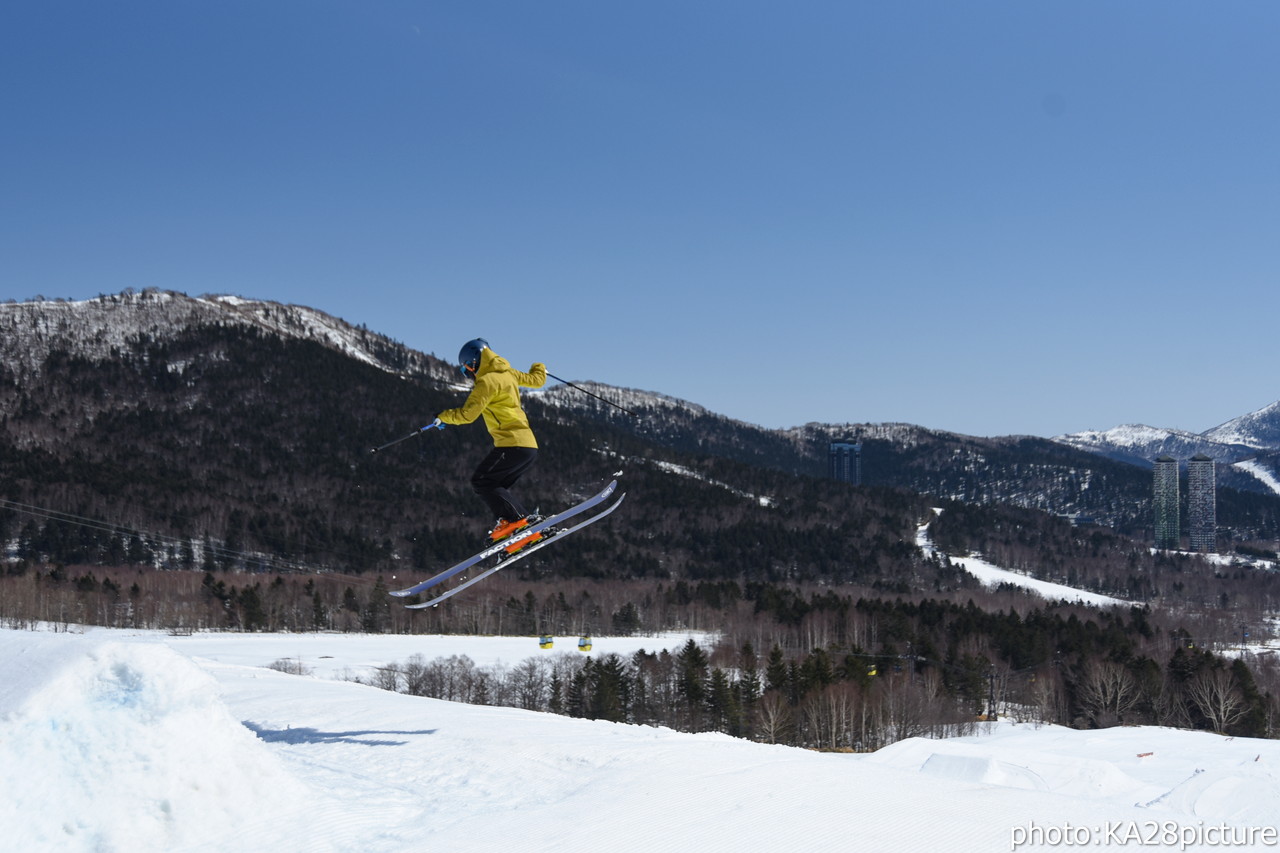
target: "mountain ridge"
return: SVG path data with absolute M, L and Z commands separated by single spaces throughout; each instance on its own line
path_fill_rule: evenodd
M 226 428 L 253 431 L 265 459 L 243 460 L 253 468 L 276 467 L 279 452 L 316 454 L 308 471 L 287 476 L 309 480 L 351 454 L 351 446 L 331 447 L 335 432 L 371 447 L 404 430 L 419 427 L 466 392 L 451 364 L 314 309 L 230 296 L 194 296 L 150 289 L 87 300 L 0 304 L 0 389 L 10 388 L 4 424 L 14 448 L 103 461 L 110 455 L 86 425 L 101 417 L 117 430 L 162 429 L 155 435 L 130 438 L 145 462 L 162 457 L 170 465 L 185 465 L 168 444 L 188 442 L 190 453 L 244 455 L 246 435 L 227 435 L 209 420 L 219 408 L 257 400 L 242 416 L 246 425 Z M 1150 525 L 1150 476 L 1132 439 L 1114 454 L 1097 442 L 1089 447 L 1035 436 L 973 437 L 905 423 L 810 423 L 782 430 L 768 429 L 720 415 L 700 405 L 666 395 L 577 379 L 526 395 L 526 405 L 555 443 L 580 449 L 555 464 L 581 470 L 592 457 L 584 442 L 616 444 L 626 435 L 636 438 L 633 461 L 660 457 L 680 470 L 703 467 L 700 476 L 723 483 L 748 474 L 712 472 L 719 459 L 754 470 L 825 480 L 828 442 L 849 437 L 862 440 L 864 482 L 870 486 L 903 489 L 941 501 L 1008 503 L 1070 518 L 1088 518 L 1137 537 Z M 1241 443 L 1231 451 L 1251 460 L 1221 474 L 1222 484 L 1263 494 L 1276 493 L 1275 460 Z M 1242 540 L 1268 535 L 1280 510 L 1252 507 L 1233 512 L 1227 499 L 1220 522 Z M 465 458 L 439 461 L 453 472 L 438 485 L 465 507 Z M 324 349 L 328 356 L 295 354 L 291 365 L 280 364 L 282 353 L 258 351 L 271 340 Z M 315 383 L 329 402 L 288 399 L 289 389 Z M 422 492 L 405 469 L 388 478 L 408 495 Z M 418 441 L 419 455 L 429 448 L 456 446 L 451 436 Z M 742 484 L 741 493 L 766 494 L 780 485 Z M 344 424 L 317 433 L 317 425 L 334 419 L 345 408 Z M 228 373 L 229 362 L 243 357 L 257 365 Z M 1147 439 L 1167 442 L 1169 434 L 1140 427 Z M 356 364 L 375 370 L 383 379 L 357 376 Z M 275 422 L 264 432 L 253 422 L 269 415 Z M 1179 437 L 1199 449 L 1204 441 L 1187 433 Z M 355 457 L 343 463 L 358 469 L 368 463 Z M 140 394 L 144 411 L 128 413 Z M 195 428 L 201 438 L 181 438 Z M 327 375 L 314 375 L 322 361 Z M 397 393 L 386 381 L 403 383 Z M 187 411 L 207 413 L 192 420 Z M 75 479 L 69 468 L 58 476 Z
M 81 300 L 52 300 L 0 303 L 0 327 L 5 330 L 4 362 L 12 369 L 32 369 L 48 349 L 32 345 L 39 341 L 56 341 L 67 346 L 74 355 L 99 359 L 122 349 L 141 336 L 163 337 L 174 329 L 194 324 L 241 325 L 294 339 L 314 341 L 390 373 L 446 378 L 448 371 L 439 360 L 419 352 L 392 339 L 310 307 L 227 295 L 189 296 L 183 293 L 150 288 Z
M 0 327 L 7 322 L 11 344 L 2 352 L 10 367 L 31 367 L 39 348 L 24 346 L 24 330 L 80 344 L 77 354 L 98 357 L 124 345 L 131 336 L 161 332 L 160 318 L 175 327 L 193 322 L 237 323 L 301 340 L 313 340 L 391 373 L 417 375 L 459 387 L 450 365 L 388 337 L 311 307 L 223 294 L 208 294 L 194 297 L 178 292 L 151 288 L 82 300 L 43 300 L 0 303 Z M 1200 433 L 1130 422 L 1107 430 L 1089 430 L 1052 436 L 1050 440 L 1141 464 L 1167 452 L 1180 458 L 1201 451 L 1217 461 L 1235 462 L 1260 452 L 1280 451 L 1280 400 Z M 574 384 L 600 394 L 624 408 L 679 409 L 769 432 L 796 434 L 817 428 L 835 435 L 841 432 L 902 440 L 917 432 L 954 436 L 965 435 L 908 423 L 810 423 L 774 430 L 716 413 L 697 403 L 654 391 L 618 387 L 599 382 L 575 380 Z M 552 405 L 573 408 L 582 405 L 574 389 L 558 385 L 529 395 Z M 89 323 L 83 309 L 98 308 L 104 323 Z M 996 439 L 1023 438 L 1012 434 L 989 437 Z
M 1162 428 L 1141 424 L 1126 424 L 1100 431 L 1086 431 L 1055 436 L 1053 440 L 1072 447 L 1138 466 L 1149 467 L 1158 456 L 1170 456 L 1183 462 L 1200 453 L 1226 467 L 1222 474 L 1237 486 L 1250 479 L 1258 482 L 1260 489 L 1280 495 L 1280 411 L 1280 400 L 1200 433 L 1170 428 Z

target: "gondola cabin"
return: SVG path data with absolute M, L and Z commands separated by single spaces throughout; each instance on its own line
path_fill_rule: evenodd
M 590 652 L 592 649 L 592 638 L 589 636 L 580 636 L 578 643 L 578 650 L 584 652 Z
M 539 647 L 542 649 L 551 649 L 554 644 L 554 638 L 550 635 L 541 635 L 539 639 Z

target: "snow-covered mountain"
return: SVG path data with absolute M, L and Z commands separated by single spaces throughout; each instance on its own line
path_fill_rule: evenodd
M 708 417 L 730 422 L 741 423 L 715 413 L 698 404 L 655 392 L 619 387 L 592 381 L 575 381 L 572 386 L 550 382 L 544 388 L 525 392 L 526 397 L 539 400 L 552 407 L 574 410 L 588 409 L 607 415 L 630 412 L 652 414 L 656 413 L 665 416 L 686 416 L 692 418 Z
M 1123 460 L 1149 464 L 1157 456 L 1165 454 L 1182 459 L 1202 452 L 1219 462 L 1234 462 L 1267 451 L 1280 451 L 1280 400 L 1261 409 L 1226 422 L 1202 433 L 1194 433 L 1179 429 L 1154 427 L 1141 424 L 1128 424 L 1101 431 L 1086 431 L 1056 436 L 1054 440 L 1077 448 Z
M 111 356 L 112 350 L 121 351 L 143 336 L 162 341 L 192 326 L 243 326 L 291 339 L 312 341 L 393 373 L 447 377 L 452 373 L 439 361 L 409 348 L 387 337 L 350 324 L 316 309 L 226 295 L 190 296 L 180 293 L 150 289 L 75 301 L 59 300 L 0 304 L 0 364 L 20 375 L 39 368 L 53 347 L 67 350 L 70 355 L 95 360 Z
M 1149 466 L 1156 457 L 1166 455 L 1179 459 L 1186 459 L 1201 453 L 1221 462 L 1229 462 L 1256 454 L 1256 449 L 1242 443 L 1227 443 L 1183 430 L 1159 428 L 1140 424 L 1127 424 L 1100 431 L 1088 431 L 1056 436 L 1055 440 L 1073 447 L 1134 464 Z
M 1054 440 L 1072 447 L 1136 465 L 1149 466 L 1157 456 L 1167 455 L 1180 460 L 1185 460 L 1202 453 L 1220 464 L 1225 478 L 1241 477 L 1261 483 L 1266 489 L 1280 494 L 1280 400 L 1261 409 L 1234 419 L 1201 433 L 1136 424 L 1128 424 L 1101 431 L 1087 431 L 1056 436 Z
M 72 355 L 99 360 L 144 335 L 162 340 L 194 325 L 236 325 L 255 328 L 289 339 L 313 341 L 390 372 L 428 376 L 451 384 L 455 377 L 449 365 L 381 335 L 309 307 L 224 295 L 189 296 L 182 293 L 149 289 L 78 301 L 62 300 L 0 303 L 0 364 L 18 373 L 38 368 L 52 347 L 68 349 Z M 1184 459 L 1201 452 L 1221 462 L 1235 462 L 1270 451 L 1280 452 L 1280 401 L 1199 434 L 1132 423 L 1103 431 L 1089 431 L 1055 436 L 1054 441 L 1127 462 L 1146 464 L 1161 453 Z M 751 427 L 708 410 L 698 404 L 650 391 L 621 388 L 593 382 L 575 383 L 625 409 L 655 411 L 694 419 L 707 418 Z M 912 445 L 928 428 L 891 423 L 846 425 L 808 424 L 787 432 L 803 438 L 816 430 L 828 435 L 853 434 Z M 554 407 L 609 409 L 574 389 L 557 384 L 534 396 Z
M 854 436 L 877 445 L 867 468 L 868 482 L 974 501 L 1003 501 L 1060 512 L 1081 513 L 1123 525 L 1105 506 L 1131 505 L 1136 492 L 1117 501 L 1082 501 L 1078 485 L 1087 481 L 1092 492 L 1106 479 L 1115 489 L 1124 477 L 1083 477 L 1079 472 L 1094 467 L 1088 460 L 1055 457 L 1051 448 L 1065 447 L 1142 467 L 1163 453 L 1185 459 L 1202 452 L 1221 462 L 1219 482 L 1248 491 L 1280 494 L 1280 403 L 1222 425 L 1203 434 L 1141 426 L 1061 436 L 1053 441 L 1028 437 L 973 438 L 906 424 L 807 424 L 786 430 L 768 429 L 722 416 L 697 404 L 650 391 L 620 388 L 574 378 L 576 389 L 556 384 L 528 397 L 547 415 L 569 426 L 590 420 L 624 429 L 672 450 L 714 455 L 794 473 L 814 475 L 825 469 L 828 440 Z M 114 360 L 117 354 L 146 360 L 149 343 L 170 343 L 198 328 L 250 329 L 273 338 L 314 343 L 392 374 L 424 380 L 421 385 L 450 393 L 461 391 L 451 365 L 384 336 L 308 307 L 222 295 L 196 297 L 154 289 L 73 301 L 58 300 L 0 304 L 0 375 L 19 389 L 59 362 L 50 355 L 66 355 L 93 363 Z M 171 360 L 164 368 L 182 374 L 187 365 Z M 94 405 L 83 404 L 68 411 L 90 411 Z M 583 391 L 608 399 L 612 407 Z
M 1280 400 L 1263 408 L 1232 420 L 1206 431 L 1202 436 L 1218 443 L 1230 445 L 1241 445 L 1257 449 L 1272 450 L 1280 450 Z

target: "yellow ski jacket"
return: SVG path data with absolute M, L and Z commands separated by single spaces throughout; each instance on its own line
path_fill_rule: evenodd
M 540 388 L 546 383 L 546 366 L 541 363 L 534 363 L 527 373 L 513 369 L 509 362 L 486 347 L 482 350 L 474 387 L 462 406 L 441 412 L 438 417 L 444 424 L 457 425 L 471 423 L 482 416 L 496 447 L 525 447 L 534 448 L 538 446 L 527 417 L 520 403 L 518 387 Z

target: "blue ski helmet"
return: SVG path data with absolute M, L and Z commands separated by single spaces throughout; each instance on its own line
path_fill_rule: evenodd
M 488 348 L 488 342 L 480 337 L 467 342 L 461 349 L 458 358 L 460 369 L 464 375 L 473 376 L 478 369 L 482 349 Z

